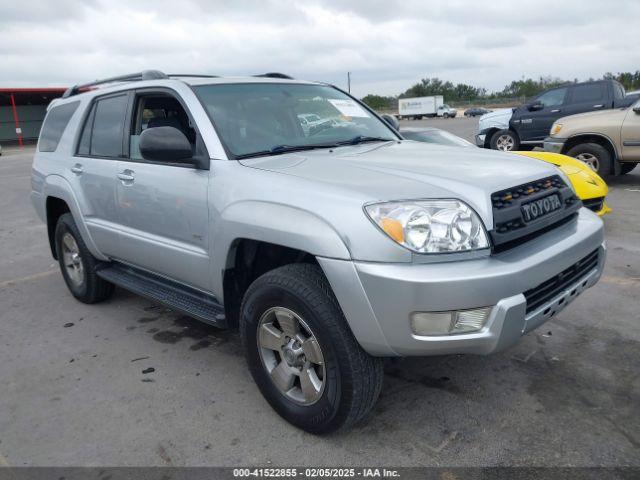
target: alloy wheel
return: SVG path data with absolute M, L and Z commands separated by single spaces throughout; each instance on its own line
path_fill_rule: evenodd
M 503 134 L 498 137 L 496 142 L 496 146 L 498 150 L 506 151 L 510 151 L 513 150 L 514 146 L 514 138 L 509 135 Z
M 77 243 L 73 236 L 67 232 L 62 236 L 62 253 L 64 266 L 68 277 L 73 284 L 77 287 L 80 287 L 84 281 L 84 266 Z
M 316 403 L 322 396 L 326 382 L 326 377 L 324 357 L 318 341 L 312 331 L 300 316 L 294 312 L 284 307 L 272 307 L 263 314 L 258 324 L 257 341 L 261 360 L 272 381 L 279 391 L 286 397 L 297 404 L 307 406 Z
M 584 163 L 597 173 L 599 169 L 599 158 L 592 154 L 587 152 L 583 152 L 576 156 L 576 159 L 581 161 Z

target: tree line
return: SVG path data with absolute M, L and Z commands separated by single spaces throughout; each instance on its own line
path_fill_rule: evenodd
M 462 83 L 457 84 L 434 77 L 435 78 L 423 78 L 398 96 L 383 96 L 372 94 L 367 95 L 361 99 L 373 109 L 396 109 L 398 98 L 406 98 L 436 95 L 443 95 L 445 102 L 452 102 L 482 100 L 496 100 L 508 98 L 529 98 L 547 89 L 560 85 L 572 82 L 578 82 L 578 79 L 570 80 L 565 80 L 555 77 L 540 77 L 536 79 L 530 78 L 512 81 L 499 92 L 489 92 L 484 88 Z M 614 79 L 621 83 L 627 91 L 640 89 L 640 70 L 633 72 L 622 72 L 615 74 L 609 72 L 600 77 L 606 79 Z

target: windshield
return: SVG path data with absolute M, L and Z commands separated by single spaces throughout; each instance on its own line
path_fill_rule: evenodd
M 259 83 L 193 86 L 194 90 L 207 110 L 226 148 L 235 158 L 283 153 L 287 151 L 336 146 L 342 144 L 354 144 L 366 141 L 398 140 L 387 126 L 358 103 L 338 90 L 329 86 L 319 85 Z
M 472 143 L 448 132 L 441 130 L 410 131 L 401 131 L 401 135 L 406 139 L 448 146 L 467 147 L 476 147 Z

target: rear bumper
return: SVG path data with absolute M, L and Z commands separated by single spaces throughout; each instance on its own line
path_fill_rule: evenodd
M 559 312 L 583 291 L 596 283 L 601 275 L 605 258 L 602 221 L 589 211 L 582 208 L 577 220 L 506 252 L 474 260 L 420 264 L 382 264 L 319 259 L 356 338 L 369 353 L 380 356 L 413 355 L 419 356 L 463 353 L 488 354 L 501 350 L 517 343 L 521 336 L 537 327 Z M 480 331 L 464 334 L 437 336 L 417 336 L 411 330 L 409 319 L 413 312 L 436 312 L 477 308 L 493 306 L 488 321 Z M 596 249 L 599 253 L 597 265 L 557 291 L 534 310 L 527 312 L 527 303 L 524 293 L 540 285 L 564 271 Z

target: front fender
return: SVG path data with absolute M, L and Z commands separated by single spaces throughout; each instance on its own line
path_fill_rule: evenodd
M 284 204 L 252 200 L 233 203 L 223 210 L 212 228 L 212 236 L 214 271 L 221 275 L 214 275 L 214 292 L 222 292 L 222 272 L 227 268 L 226 259 L 234 241 L 238 239 L 246 239 L 266 242 L 303 251 L 315 256 L 346 260 L 351 259 L 351 255 L 345 243 L 337 231 L 325 220 L 313 213 Z
M 55 197 L 63 200 L 67 204 L 85 244 L 93 256 L 101 260 L 109 260 L 98 249 L 91 235 L 84 222 L 78 200 L 74 193 L 72 188 L 68 181 L 62 176 L 53 174 L 45 177 L 42 187 L 42 200 L 46 213 L 46 202 L 48 197 Z

